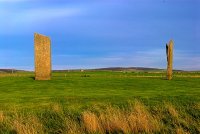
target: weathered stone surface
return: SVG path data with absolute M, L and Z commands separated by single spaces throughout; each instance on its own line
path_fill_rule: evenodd
M 166 49 L 167 59 L 167 79 L 170 80 L 172 79 L 173 75 L 173 49 L 174 45 L 173 40 L 170 40 L 169 44 L 166 45 Z
M 34 36 L 35 55 L 35 80 L 50 80 L 51 78 L 51 42 L 49 37 L 39 34 L 35 33 Z

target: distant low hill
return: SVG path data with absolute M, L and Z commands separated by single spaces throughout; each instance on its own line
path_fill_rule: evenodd
M 0 73 L 10 73 L 23 72 L 29 72 L 24 70 L 23 70 L 9 69 L 0 69 Z
M 158 72 L 165 71 L 165 69 L 154 68 L 142 67 L 108 67 L 106 68 L 87 69 L 74 69 L 64 70 L 66 69 L 62 70 L 53 70 L 53 72 L 59 72 L 74 71 L 135 71 L 150 72 L 156 72 L 156 71 Z M 24 70 L 10 69 L 0 69 L 0 73 L 9 73 L 24 72 L 31 72 L 29 71 Z M 183 72 L 183 70 L 175 70 L 173 71 L 178 71 Z
M 165 71 L 165 69 L 154 68 L 140 67 L 109 67 L 107 68 L 103 68 L 89 69 L 77 69 L 63 70 L 54 70 L 54 72 L 58 72 L 73 71 L 78 71 L 76 70 L 85 71 L 138 71 L 149 72 L 153 71 L 153 72 L 157 71 L 161 72 L 159 71 Z M 176 71 L 183 71 L 181 70 L 173 70 Z
M 94 70 L 103 70 L 118 71 L 164 71 L 164 69 L 153 68 L 139 67 L 111 67 L 107 68 L 103 68 L 93 69 Z

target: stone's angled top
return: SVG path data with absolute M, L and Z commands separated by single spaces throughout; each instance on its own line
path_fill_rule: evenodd
M 42 36 L 48 38 L 49 39 L 51 38 L 47 36 L 42 34 L 36 33 L 34 33 L 35 38 L 37 36 Z
M 174 43 L 172 39 L 169 41 L 168 47 L 170 45 L 171 45 L 175 44 Z

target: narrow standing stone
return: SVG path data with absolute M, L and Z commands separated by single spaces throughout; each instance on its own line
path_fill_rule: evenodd
M 35 55 L 35 80 L 50 80 L 51 78 L 51 45 L 50 47 L 51 43 L 50 38 L 46 36 L 39 34 L 35 33 L 34 36 Z
M 169 44 L 166 45 L 166 49 L 167 59 L 167 79 L 170 80 L 172 79 L 173 69 L 173 47 L 174 45 L 173 40 L 170 40 Z

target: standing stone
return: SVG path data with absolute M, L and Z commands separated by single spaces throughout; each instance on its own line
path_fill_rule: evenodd
M 170 40 L 169 44 L 166 45 L 166 49 L 167 59 L 167 79 L 170 80 L 172 79 L 173 69 L 173 47 L 174 45 L 173 40 Z
M 35 80 L 50 80 L 51 78 L 51 45 L 50 47 L 51 43 L 50 38 L 46 36 L 39 34 L 35 33 L 34 36 L 35 55 Z

